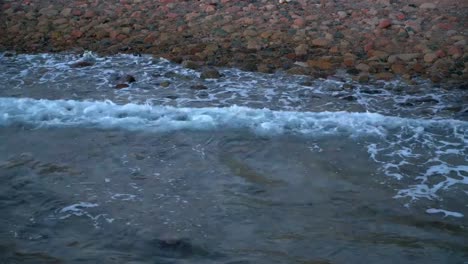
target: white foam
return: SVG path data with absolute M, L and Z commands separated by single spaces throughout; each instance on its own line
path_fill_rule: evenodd
M 76 215 L 82 215 L 83 213 L 83 208 L 89 208 L 96 207 L 99 205 L 95 203 L 83 202 L 79 202 L 79 203 L 64 207 L 58 212 L 63 213 L 72 213 Z
M 464 215 L 458 212 L 455 212 L 442 209 L 431 208 L 426 210 L 426 213 L 432 214 L 443 213 L 444 215 L 444 217 L 450 216 L 458 218 L 460 218 L 464 217 Z
M 385 136 L 389 130 L 404 127 L 415 130 L 433 126 L 439 127 L 468 126 L 467 122 L 452 120 L 441 120 L 435 121 L 384 116 L 380 114 L 370 113 L 328 112 L 316 112 L 274 111 L 267 109 L 256 109 L 234 106 L 223 108 L 214 107 L 200 108 L 178 108 L 166 106 L 158 106 L 133 104 L 117 105 L 110 101 L 42 100 L 22 98 L 0 98 L 0 124 L 21 123 L 39 126 L 81 126 L 103 128 L 116 128 L 132 130 L 168 131 L 185 129 L 192 130 L 231 129 L 247 129 L 257 133 L 266 134 L 279 134 L 286 133 L 306 135 L 342 134 L 353 135 L 364 134 L 378 136 Z
M 100 205 L 96 203 L 84 202 L 81 202 L 74 204 L 64 207 L 56 212 L 60 215 L 57 219 L 64 220 L 74 216 L 77 217 L 86 217 L 90 219 L 91 219 L 95 228 L 100 228 L 100 223 L 99 225 L 100 219 L 104 220 L 108 223 L 112 223 L 114 220 L 114 218 L 110 218 L 107 214 L 100 214 L 94 215 L 88 212 L 86 209 L 90 208 L 94 208 L 99 206 Z

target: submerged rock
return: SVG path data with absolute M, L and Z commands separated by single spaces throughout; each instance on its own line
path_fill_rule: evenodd
M 120 83 L 116 85 L 115 88 L 117 89 L 121 89 L 129 87 L 129 85 L 125 83 Z
M 190 86 L 190 89 L 195 90 L 204 90 L 208 89 L 208 87 L 202 84 L 197 84 Z
M 125 74 L 127 75 L 124 75 L 122 79 L 126 82 L 128 83 L 132 83 L 137 81 L 136 80 L 135 77 L 129 74 Z
M 160 86 L 163 87 L 169 87 L 171 83 L 168 81 L 164 81 L 160 83 Z
M 221 75 L 218 70 L 217 70 L 213 68 L 205 68 L 202 72 L 200 76 L 200 78 L 205 79 L 217 79 L 221 77 Z
M 186 68 L 190 69 L 194 69 L 195 70 L 200 68 L 200 65 L 196 62 L 190 60 L 186 60 L 184 61 L 183 61 L 181 65 Z
M 93 62 L 87 61 L 83 60 L 85 61 L 79 61 L 74 63 L 69 66 L 72 68 L 80 68 L 92 66 L 95 64 Z

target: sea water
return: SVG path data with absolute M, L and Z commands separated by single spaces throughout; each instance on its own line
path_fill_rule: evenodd
M 466 259 L 468 176 L 468 97 L 465 90 L 442 88 L 421 80 L 410 86 L 402 81 L 357 84 L 344 74 L 324 79 L 288 75 L 283 73 L 263 74 L 223 68 L 221 79 L 201 80 L 199 72 L 149 56 L 120 55 L 104 57 L 86 53 L 0 56 L 0 122 L 1 258 L 12 263 L 92 262 L 98 260 L 117 263 L 133 262 L 138 263 L 360 263 L 364 261 L 384 263 L 463 263 Z M 137 80 L 124 89 L 114 89 L 124 75 L 132 75 Z M 73 64 L 84 59 L 91 63 L 90 67 L 76 68 Z M 206 89 L 192 89 L 201 83 Z

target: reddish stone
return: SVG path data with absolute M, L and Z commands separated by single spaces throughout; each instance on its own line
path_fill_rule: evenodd
M 407 71 L 405 66 L 403 64 L 397 63 L 398 64 L 393 64 L 391 67 L 391 68 L 393 72 L 393 73 L 398 74 L 402 74 L 406 72 Z
M 294 53 L 289 53 L 285 55 L 285 57 L 291 60 L 294 60 L 296 58 L 296 54 Z
M 441 58 L 446 56 L 445 52 L 442 50 L 437 50 L 435 53 L 438 58 Z
M 402 13 L 398 13 L 394 16 L 399 20 L 403 20 L 407 17 Z
M 139 11 L 136 11 L 132 13 L 130 17 L 133 18 L 137 18 L 137 19 L 141 18 L 141 13 L 143 12 Z
M 391 26 L 392 24 L 390 19 L 384 19 L 380 21 L 378 27 L 381 28 L 387 28 Z
M 320 38 L 312 40 L 312 45 L 320 47 L 325 47 L 329 45 L 330 44 L 330 40 L 328 40 L 324 38 Z
M 95 16 L 95 15 L 94 11 L 90 10 L 89 10 L 85 12 L 84 17 L 87 18 L 91 18 Z
M 178 17 L 179 15 L 175 13 L 168 13 L 167 16 L 169 19 L 174 19 Z
M 73 9 L 75 10 L 71 10 L 73 11 L 71 12 L 73 16 L 81 16 L 82 15 L 82 11 L 78 9 Z
M 117 89 L 121 89 L 129 87 L 129 85 L 124 83 L 119 83 L 121 84 L 118 84 L 114 87 Z
M 210 13 L 216 11 L 216 10 L 215 6 L 211 5 L 207 5 L 204 10 L 205 12 Z
M 294 20 L 293 24 L 298 27 L 304 27 L 305 25 L 305 20 L 301 18 L 298 18 Z
M 151 34 L 149 35 L 148 36 L 144 38 L 143 42 L 146 44 L 150 44 L 154 43 L 155 40 L 156 42 L 157 37 Z
M 373 49 L 374 45 L 372 42 L 367 43 L 364 47 L 364 51 L 367 52 L 368 52 Z
M 445 23 L 441 23 L 437 25 L 438 28 L 444 30 L 449 30 L 453 29 L 453 25 L 451 24 Z
M 83 36 L 83 32 L 79 30 L 74 30 L 71 32 L 71 36 L 74 38 L 79 38 Z
M 127 37 L 128 39 L 128 36 L 124 34 L 118 34 L 116 37 L 117 40 L 122 41 L 126 39 Z
M 463 55 L 463 52 L 461 48 L 457 46 L 451 46 L 448 50 L 448 54 L 452 56 L 459 56 Z
M 318 59 L 312 60 L 308 60 L 307 63 L 309 67 L 316 68 L 323 70 L 328 70 L 332 68 L 334 66 L 328 58 L 320 58 Z
M 424 66 L 422 64 L 418 63 L 417 63 L 413 65 L 413 70 L 418 73 L 423 73 L 424 71 Z
M 239 6 L 230 6 L 232 7 L 228 7 L 225 12 L 227 13 L 231 13 L 234 14 L 238 13 L 241 9 Z
M 392 73 L 388 72 L 382 72 L 375 74 L 375 78 L 379 80 L 382 80 L 389 81 L 394 78 L 394 75 Z
M 350 58 L 348 57 L 343 60 L 343 64 L 348 67 L 351 67 L 355 65 L 355 61 L 354 58 Z
M 334 46 L 330 48 L 329 51 L 329 52 L 334 54 L 339 53 L 339 48 L 336 46 Z
M 117 31 L 113 30 L 112 29 L 109 33 L 109 37 L 112 39 L 115 39 L 119 33 Z
M 3 10 L 7 10 L 7 9 L 11 8 L 12 4 L 11 6 L 11 3 L 7 3 L 3 4 L 2 8 Z

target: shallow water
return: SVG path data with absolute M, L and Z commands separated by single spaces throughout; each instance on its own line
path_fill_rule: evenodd
M 316 80 L 279 73 L 272 75 L 242 72 L 234 69 L 220 69 L 224 75 L 220 80 L 200 80 L 198 72 L 181 68 L 164 60 L 124 55 L 109 57 L 41 54 L 0 57 L 0 143 L 1 206 L 0 257 L 9 263 L 66 263 L 103 261 L 117 263 L 307 263 L 422 263 L 462 263 L 467 259 L 468 137 L 466 115 L 466 94 L 459 90 L 445 90 L 424 83 L 409 87 L 400 82 L 359 85 L 342 76 L 326 80 Z M 137 81 L 124 90 L 114 90 L 116 79 L 123 74 L 133 74 Z M 93 67 L 71 68 L 71 64 L 84 59 L 94 62 Z M 209 88 L 201 91 L 190 89 L 191 85 L 202 83 Z M 160 86 L 163 81 L 169 81 L 169 87 Z

